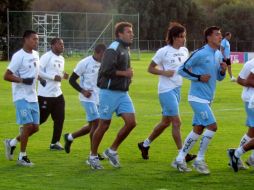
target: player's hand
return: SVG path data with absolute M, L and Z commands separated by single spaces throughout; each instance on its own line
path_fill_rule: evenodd
M 32 85 L 33 83 L 34 78 L 23 78 L 22 80 L 22 84 L 23 83 L 27 85 Z
M 84 90 L 84 89 L 80 92 L 87 98 L 89 98 L 92 94 L 92 90 Z
M 57 75 L 55 75 L 54 80 L 55 81 L 61 82 L 62 79 L 61 76 Z
M 45 87 L 47 83 L 45 79 L 40 78 L 39 81 L 42 86 Z
M 129 78 L 132 78 L 133 76 L 133 69 L 132 68 L 128 68 L 125 72 L 125 76 Z
M 163 71 L 162 75 L 166 77 L 172 77 L 174 75 L 175 71 L 173 70 L 166 70 L 168 71 Z
M 225 62 L 221 62 L 220 65 L 221 69 L 222 70 L 220 71 L 225 73 L 227 69 L 227 64 Z
M 200 77 L 200 81 L 206 83 L 208 82 L 211 77 L 209 74 L 204 74 L 206 75 L 201 75 Z
M 64 79 L 68 80 L 69 76 L 69 74 L 65 72 L 63 74 L 63 79 Z

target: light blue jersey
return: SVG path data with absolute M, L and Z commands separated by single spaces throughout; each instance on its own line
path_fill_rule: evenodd
M 221 41 L 221 45 L 224 49 L 224 54 L 226 59 L 229 59 L 230 57 L 230 45 L 229 41 L 225 38 Z
M 220 72 L 221 70 L 220 64 L 221 60 L 221 55 L 217 52 L 220 50 L 215 50 L 212 48 L 207 44 L 206 45 L 199 49 L 194 52 L 178 70 L 178 73 L 185 78 L 191 80 L 191 85 L 189 93 L 190 96 L 196 97 L 200 99 L 206 100 L 210 102 L 213 100 L 216 87 L 216 80 L 222 81 L 225 77 L 225 73 L 223 76 Z M 205 74 L 209 74 L 211 77 L 207 83 L 206 83 L 199 81 L 200 76 Z

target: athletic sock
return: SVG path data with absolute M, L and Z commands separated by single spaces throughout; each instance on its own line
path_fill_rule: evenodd
M 26 156 L 26 152 L 20 152 L 19 155 L 19 160 L 22 160 L 23 157 Z
M 143 145 L 145 147 L 149 147 L 151 143 L 151 142 L 148 137 L 144 142 Z
M 239 147 L 243 146 L 245 144 L 251 140 L 251 139 L 246 133 L 242 138 L 240 142 Z
M 216 132 L 207 129 L 203 134 L 202 138 L 200 142 L 200 146 L 198 154 L 196 160 L 201 161 L 199 160 L 204 160 L 206 149 L 207 151 L 208 145 L 210 142 L 215 133 Z
M 116 154 L 118 152 L 116 151 L 115 151 L 110 148 L 108 149 L 110 154 Z
M 69 133 L 67 138 L 69 141 L 73 141 L 74 138 L 73 137 L 71 133 Z
M 235 156 L 235 157 L 239 158 L 245 153 L 245 149 L 244 151 L 243 147 L 240 147 L 236 149 L 234 154 Z
M 199 135 L 194 132 L 192 130 L 186 138 L 184 144 L 177 157 L 176 156 L 176 161 L 181 162 L 184 160 L 187 154 L 191 149 L 194 145 L 198 139 L 200 135 Z
M 95 156 L 91 155 L 89 157 L 90 159 L 94 159 L 98 157 L 98 155 Z
M 10 141 L 10 145 L 11 147 L 16 146 L 16 145 L 18 142 L 16 138 L 14 138 Z

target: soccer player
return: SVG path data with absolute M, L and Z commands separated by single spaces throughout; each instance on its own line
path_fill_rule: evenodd
M 82 105 L 86 113 L 86 117 L 88 124 L 77 131 L 73 133 L 68 133 L 64 135 L 65 145 L 64 147 L 67 154 L 70 152 L 70 148 L 72 143 L 75 138 L 86 135 L 86 134 L 90 133 L 90 140 L 92 145 L 92 137 L 94 132 L 98 125 L 99 119 L 99 114 L 98 109 L 99 99 L 98 95 L 99 91 L 97 84 L 98 73 L 103 55 L 107 47 L 103 44 L 99 44 L 95 46 L 93 55 L 88 56 L 79 62 L 75 68 L 69 80 L 69 82 L 73 88 L 79 92 L 79 98 Z M 80 84 L 76 83 L 80 76 Z
M 7 81 L 12 82 L 12 89 L 13 99 L 16 109 L 16 120 L 18 125 L 20 125 L 20 134 L 16 138 L 4 140 L 6 152 L 6 156 L 8 160 L 13 160 L 14 155 L 14 151 L 16 147 L 17 142 L 21 143 L 20 147 L 20 151 L 17 163 L 18 165 L 27 166 L 32 166 L 33 164 L 29 159 L 26 152 L 26 149 L 29 137 L 31 136 L 39 130 L 39 109 L 36 90 L 36 80 L 38 76 L 39 66 L 39 55 L 37 51 L 33 51 L 38 47 L 38 36 L 36 32 L 31 30 L 24 31 L 23 40 L 23 47 L 18 51 L 14 54 L 8 67 L 4 75 L 4 79 Z
M 220 54 L 218 53 L 218 49 L 222 40 L 222 36 L 219 27 L 213 26 L 205 29 L 204 34 L 206 44 L 201 48 L 194 52 L 180 68 L 179 67 L 178 73 L 191 81 L 191 85 L 188 97 L 188 100 L 194 112 L 193 123 L 193 129 L 186 138 L 183 146 L 176 158 L 175 163 L 179 171 L 184 172 L 192 171 L 187 166 L 185 159 L 186 156 L 198 139 L 201 134 L 203 134 L 200 144 L 200 146 L 198 154 L 193 166 L 198 172 L 205 174 L 209 174 L 210 172 L 206 163 L 205 162 L 205 152 L 207 148 L 217 129 L 216 119 L 215 118 L 211 108 L 211 104 L 214 98 L 214 94 L 216 86 L 216 80 L 222 80 L 224 79 L 227 66 L 220 58 Z
M 242 136 L 239 147 L 235 152 L 235 149 L 228 149 L 228 154 L 231 160 L 230 163 L 234 170 L 238 172 L 238 169 L 246 169 L 246 168 L 240 158 L 242 154 L 249 150 L 254 149 L 254 140 L 253 142 L 254 134 L 254 59 L 252 59 L 244 64 L 244 66 L 241 71 L 239 75 L 237 80 L 238 84 L 242 85 L 243 87 L 242 95 L 242 99 L 244 103 L 247 116 L 246 121 L 246 125 L 248 129 L 247 133 Z M 254 151 L 245 163 L 250 166 L 254 166 Z M 235 162 L 237 159 L 237 163 Z
M 51 42 L 51 50 L 42 55 L 40 59 L 39 75 L 42 79 L 46 80 L 46 85 L 44 86 L 40 84 L 38 86 L 38 96 L 40 111 L 40 124 L 44 123 L 51 114 L 54 123 L 53 126 L 53 133 L 50 146 L 49 145 L 50 150 L 64 150 L 60 142 L 64 122 L 65 114 L 65 102 L 64 97 L 62 93 L 61 86 L 61 81 L 64 79 L 68 79 L 68 74 L 64 70 L 64 59 L 61 55 L 64 50 L 64 41 L 60 38 L 53 38 Z
M 115 35 L 117 39 L 113 42 L 111 44 L 105 52 L 99 72 L 97 85 L 100 89 L 99 96 L 99 112 L 100 116 L 98 128 L 94 132 L 92 140 L 92 146 L 91 153 L 88 159 L 88 163 L 92 169 L 103 169 L 98 158 L 97 151 L 104 134 L 108 129 L 110 125 L 112 116 L 114 112 L 124 120 L 124 126 L 120 130 L 117 135 L 113 143 L 103 154 L 104 157 L 109 159 L 110 164 L 115 167 L 120 167 L 120 164 L 117 152 L 119 146 L 129 134 L 136 125 L 133 103 L 128 93 L 130 83 L 133 76 L 133 71 L 130 65 L 129 49 L 128 48 L 133 41 L 134 33 L 133 35 L 132 24 L 127 22 L 120 22 L 115 25 Z
M 149 137 L 143 142 L 138 143 L 138 148 L 140 149 L 143 159 L 149 159 L 148 151 L 150 147 L 150 145 L 166 128 L 172 124 L 172 135 L 178 150 L 182 149 L 182 142 L 180 130 L 181 123 L 179 114 L 179 110 L 180 92 L 182 84 L 182 78 L 177 72 L 178 68 L 184 63 L 189 56 L 188 49 L 184 47 L 186 39 L 186 31 L 185 27 L 178 23 L 170 23 L 166 36 L 166 41 L 167 45 L 161 48 L 157 51 L 150 64 L 148 68 L 148 72 L 159 76 L 159 81 L 158 88 L 159 98 L 162 109 L 162 117 L 160 123 L 156 125 Z M 186 160 L 188 162 L 196 157 L 187 153 Z
M 224 39 L 221 42 L 221 47 L 220 47 L 222 55 L 223 55 L 223 59 L 225 59 L 222 61 L 226 62 L 228 68 L 228 72 L 230 76 L 231 81 L 234 82 L 236 81 L 236 79 L 232 74 L 231 66 L 230 51 L 230 42 L 229 42 L 232 36 L 230 32 L 226 32 L 225 35 Z

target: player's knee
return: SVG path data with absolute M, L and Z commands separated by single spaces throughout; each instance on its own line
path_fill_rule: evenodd
M 130 120 L 132 121 L 127 121 L 129 122 L 125 124 L 130 128 L 133 128 L 131 129 L 135 128 L 137 124 L 135 120 Z
M 181 122 L 179 121 L 175 122 L 172 123 L 173 128 L 178 129 L 181 127 Z

